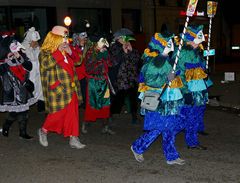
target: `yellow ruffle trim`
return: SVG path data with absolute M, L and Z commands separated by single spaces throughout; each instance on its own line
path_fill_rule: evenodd
M 158 53 L 154 51 L 152 52 L 151 53 L 149 48 L 147 48 L 144 50 L 144 54 L 145 54 L 150 57 L 154 57 L 158 56 Z
M 197 68 L 193 69 L 190 69 L 185 72 L 186 80 L 188 82 L 191 80 L 198 80 L 203 79 L 207 77 L 207 75 L 203 70 L 202 68 Z
M 182 80 L 181 79 L 178 75 L 172 82 L 171 84 L 171 88 L 182 88 L 183 86 Z
M 139 83 L 138 90 L 138 92 L 144 92 L 150 90 L 156 90 L 159 88 L 155 88 L 148 86 L 144 83 Z
M 170 89 L 171 88 L 179 88 L 183 87 L 183 84 L 181 78 L 178 76 L 172 81 Z M 139 83 L 138 92 L 144 92 L 150 90 L 157 90 L 160 88 L 156 88 L 145 85 L 145 83 Z M 161 87 L 164 88 L 166 84 L 165 84 Z

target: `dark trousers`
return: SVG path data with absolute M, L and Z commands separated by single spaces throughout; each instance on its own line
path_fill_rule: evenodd
M 84 78 L 80 80 L 80 85 L 82 94 L 83 102 L 82 106 L 85 108 L 86 102 L 86 93 L 87 83 L 86 78 Z
M 111 114 L 118 114 L 120 113 L 125 102 L 125 98 L 127 97 L 129 98 L 130 106 L 130 111 L 132 116 L 132 120 L 137 120 L 138 100 L 138 93 L 137 88 L 129 88 L 131 89 L 124 90 L 120 90 L 115 94 L 117 95 L 111 95 Z
M 5 133 L 7 137 L 8 133 L 8 132 L 10 128 L 14 121 L 18 121 L 19 125 L 19 132 L 20 136 L 23 136 L 27 134 L 26 131 L 27 124 L 28 118 L 28 111 L 23 111 L 25 112 L 9 112 L 7 117 L 3 125 L 3 133 Z

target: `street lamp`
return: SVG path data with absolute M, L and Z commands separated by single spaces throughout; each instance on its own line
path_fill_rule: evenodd
M 68 16 L 67 15 L 64 19 L 64 23 L 68 28 L 70 26 L 72 21 L 70 17 Z

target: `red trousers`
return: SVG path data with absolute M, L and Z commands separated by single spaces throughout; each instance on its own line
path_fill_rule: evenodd
M 75 92 L 70 103 L 63 109 L 54 113 L 52 113 L 48 114 L 42 127 L 43 131 L 48 132 L 55 132 L 59 134 L 63 134 L 65 136 L 63 137 L 75 136 L 79 136 L 79 118 L 78 99 L 76 94 Z

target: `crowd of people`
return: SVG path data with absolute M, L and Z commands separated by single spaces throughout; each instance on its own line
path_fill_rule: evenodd
M 70 148 L 82 149 L 87 146 L 80 141 L 80 133 L 87 134 L 89 124 L 94 122 L 101 121 L 103 134 L 115 135 L 115 131 L 111 127 L 110 121 L 114 120 L 113 115 L 120 112 L 128 100 L 131 124 L 139 124 L 139 116 L 144 117 L 143 134 L 133 142 L 130 148 L 137 162 L 144 162 L 143 154 L 160 135 L 162 135 L 162 149 L 168 165 L 176 164 L 181 165 L 185 164 L 175 146 L 175 136 L 181 132 L 185 133 L 185 141 L 189 149 L 207 150 L 205 146 L 201 145 L 198 138 L 199 134 L 207 135 L 204 128 L 204 114 L 208 100 L 208 73 L 206 69 L 202 51 L 202 44 L 204 37 L 202 25 L 191 25 L 187 27 L 181 50 L 179 50 L 179 42 L 174 34 L 166 31 L 154 34 L 143 54 L 133 47 L 131 42 L 135 40 L 133 31 L 126 28 L 122 28 L 115 32 L 110 42 L 103 34 L 96 34 L 89 39 L 86 29 L 81 27 L 73 32 L 71 39 L 69 37 L 69 30 L 63 26 L 55 25 L 39 45 L 40 36 L 33 26 L 25 33 L 24 38 L 21 44 L 10 32 L 0 36 L 0 65 L 1 91 L 0 112 L 9 112 L 2 126 L 2 135 L 8 137 L 10 128 L 14 121 L 19 121 L 19 136 L 24 139 L 34 138 L 27 133 L 28 111 L 32 105 L 36 104 L 39 112 L 45 111 L 46 117 L 42 125 L 38 130 L 39 142 L 42 146 L 48 147 L 48 133 L 57 133 L 69 139 Z M 80 123 L 79 108 L 84 108 L 83 119 Z

